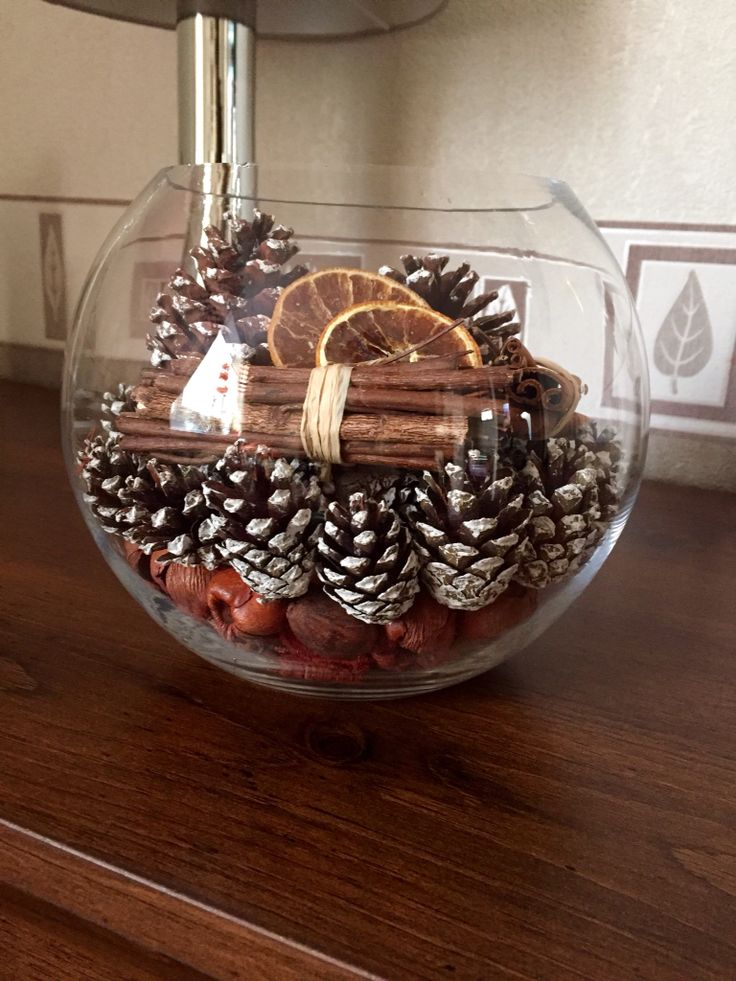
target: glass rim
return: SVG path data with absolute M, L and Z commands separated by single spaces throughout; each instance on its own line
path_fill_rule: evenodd
M 561 179 L 489 169 L 451 167 L 445 168 L 390 164 L 286 164 L 265 162 L 240 164 L 220 163 L 176 164 L 162 168 L 153 180 L 168 183 L 172 189 L 207 197 L 310 207 L 349 208 L 465 214 L 521 213 L 547 210 L 559 202 L 577 200 L 570 186 Z

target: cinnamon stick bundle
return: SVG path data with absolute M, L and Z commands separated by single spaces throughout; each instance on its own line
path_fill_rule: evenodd
M 171 430 L 168 415 L 172 402 L 165 403 L 159 397 L 142 412 L 122 413 L 117 417 L 117 425 L 122 435 L 121 446 L 133 452 L 148 452 L 156 454 L 199 450 L 210 457 L 219 455 L 238 438 L 245 438 L 247 446 L 266 445 L 274 455 L 306 456 L 300 435 L 302 410 L 294 407 L 254 406 L 249 411 L 249 423 L 242 431 L 224 435 L 215 435 Z M 341 425 L 342 457 L 345 463 L 386 465 L 423 469 L 436 467 L 438 456 L 447 460 L 466 439 L 468 424 L 465 416 L 449 417 L 427 416 L 408 414 L 345 414 Z
M 502 431 L 508 428 L 527 439 L 554 434 L 570 419 L 580 398 L 581 381 L 553 363 L 534 359 L 518 340 L 504 349 L 505 364 L 472 368 L 463 367 L 455 356 L 389 364 L 359 364 L 352 368 L 339 427 L 340 455 L 344 463 L 384 465 L 422 469 L 434 468 L 453 456 L 469 437 L 471 419 L 484 420 L 472 426 L 472 433 L 489 424 Z M 170 423 L 172 409 L 200 361 L 194 358 L 171 362 L 165 371 L 145 371 L 133 393 L 137 411 L 118 415 L 123 447 L 133 451 L 154 453 L 162 459 L 215 458 L 235 439 L 244 438 L 247 446 L 266 445 L 274 455 L 306 456 L 302 441 L 302 418 L 311 372 L 309 368 L 280 368 L 247 364 L 238 369 L 238 387 L 241 410 L 238 432 L 213 434 L 173 430 Z

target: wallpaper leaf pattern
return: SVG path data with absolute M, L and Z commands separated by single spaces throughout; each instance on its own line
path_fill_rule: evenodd
M 657 333 L 654 349 L 654 364 L 663 375 L 671 377 L 672 394 L 678 394 L 678 378 L 694 377 L 705 367 L 711 357 L 713 346 L 712 326 L 699 280 L 695 270 L 691 270 L 683 288 L 675 300 Z

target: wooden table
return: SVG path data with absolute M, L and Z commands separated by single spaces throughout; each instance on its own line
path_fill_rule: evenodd
M 108 571 L 85 529 L 68 490 L 58 447 L 56 395 L 7 383 L 1 388 L 0 613 L 0 977 L 16 979 L 142 978 L 460 978 L 729 979 L 736 977 L 736 670 L 736 495 L 646 485 L 623 540 L 588 591 L 548 634 L 508 664 L 459 688 L 398 703 L 348 704 L 303 700 L 249 687 L 180 648 L 135 605 Z

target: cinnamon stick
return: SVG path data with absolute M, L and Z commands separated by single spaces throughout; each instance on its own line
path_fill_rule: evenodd
M 401 469 L 437 469 L 443 465 L 443 461 L 452 457 L 453 453 L 439 450 L 434 455 L 422 454 L 414 446 L 414 455 L 410 457 L 402 455 L 389 455 L 377 456 L 372 448 L 364 451 L 353 450 L 348 453 L 343 452 L 342 457 L 343 463 L 349 465 L 364 465 L 394 467 Z M 272 458 L 283 456 L 307 457 L 303 447 L 296 450 L 278 445 L 270 445 L 247 441 L 244 448 L 251 453 L 260 445 L 265 445 L 266 451 Z
M 162 436 L 170 434 L 189 440 L 195 443 L 222 442 L 226 439 L 234 440 L 238 437 L 239 433 L 225 434 L 213 434 L 192 432 L 172 429 L 168 421 L 168 416 L 164 418 L 151 417 L 140 413 L 120 413 L 116 418 L 115 426 L 118 431 L 127 435 L 151 435 Z
M 352 453 L 342 459 L 348 465 L 361 465 L 382 466 L 401 469 L 438 470 L 444 465 L 445 459 L 441 454 L 436 457 L 419 456 L 410 458 L 404 457 L 385 457 L 378 460 L 370 453 Z M 159 461 L 184 465 L 199 465 L 215 462 L 221 454 L 220 452 L 204 452 L 193 455 L 189 452 L 189 447 L 179 449 L 175 446 L 162 449 L 158 446 L 151 450 L 130 441 L 132 445 L 124 447 L 132 452 L 152 452 Z M 286 448 L 266 447 L 267 454 L 274 459 L 282 456 L 291 457 L 305 457 L 304 450 L 296 451 Z M 246 444 L 246 450 L 253 452 L 257 444 Z
M 353 369 L 350 386 L 415 391 L 451 390 L 459 393 L 491 391 L 505 392 L 521 372 L 506 366 L 487 366 L 476 368 L 459 368 L 450 370 L 441 366 L 422 367 L 420 371 L 413 365 L 396 365 L 382 366 L 358 365 Z M 269 366 L 247 365 L 240 369 L 240 386 L 247 400 L 247 391 L 250 383 L 261 383 L 279 388 L 283 385 L 303 385 L 305 392 L 311 368 L 276 368 Z
M 386 413 L 373 415 L 356 413 L 343 416 L 340 432 L 340 440 L 379 443 L 413 443 L 420 447 L 439 447 L 464 441 L 467 432 L 467 420 L 463 418 L 441 417 L 413 414 L 396 414 Z M 269 406 L 249 405 L 244 407 L 241 429 L 246 434 L 252 431 L 298 436 L 301 429 L 302 411 Z
M 159 462 L 172 463 L 183 465 L 201 465 L 215 462 L 221 454 L 213 453 L 201 453 L 194 455 L 189 455 L 185 452 L 167 451 L 161 452 L 156 450 L 155 457 Z
M 346 402 L 346 411 L 359 411 L 363 413 L 415 413 L 440 417 L 450 414 L 461 414 L 467 416 L 478 416 L 489 410 L 502 414 L 506 398 L 477 394 L 456 394 L 451 391 L 405 391 L 397 389 L 384 389 L 356 388 L 350 387 Z M 270 385 L 260 382 L 252 382 L 247 389 L 244 410 L 244 423 L 247 427 L 247 414 L 251 406 L 257 405 L 278 407 L 294 411 L 301 411 L 306 391 L 306 384 Z M 172 406 L 179 394 L 155 386 L 137 386 L 132 393 L 133 398 L 139 403 L 138 414 L 168 420 Z
M 173 434 L 167 435 L 144 436 L 140 435 L 123 435 L 119 443 L 120 447 L 131 452 L 143 452 L 157 455 L 162 452 L 169 452 L 179 450 L 191 452 L 201 446 L 203 452 L 216 456 L 221 456 L 233 441 L 222 438 L 218 441 L 202 441 L 199 434 Z
M 421 453 L 421 449 L 414 444 L 380 444 L 357 441 L 349 441 L 342 444 L 342 455 L 344 459 L 353 454 L 372 454 L 375 458 L 396 457 L 408 457 L 422 455 L 433 457 L 438 453 L 447 456 L 453 455 L 458 444 L 448 444 L 434 448 L 432 452 Z
M 118 430 L 124 435 L 121 444 L 123 448 L 139 452 L 171 451 L 175 449 L 189 450 L 201 448 L 202 452 L 210 452 L 219 455 L 241 435 L 236 433 L 220 436 L 171 430 L 163 420 L 140 417 L 133 413 L 123 413 L 117 417 Z M 415 443 L 377 443 L 366 440 L 352 440 L 343 444 L 342 457 L 347 463 L 358 458 L 363 461 L 369 458 L 379 463 L 387 458 L 394 460 L 422 457 L 423 465 L 430 465 L 436 451 L 448 458 L 453 455 L 456 445 L 449 441 L 444 445 L 435 448 L 433 452 L 423 453 Z M 247 446 L 264 445 L 280 455 L 305 455 L 299 435 L 288 435 L 283 432 L 248 432 L 245 436 Z
M 167 363 L 167 370 L 176 375 L 190 375 L 195 371 L 202 359 L 202 355 L 191 355 L 186 357 L 176 358 Z
M 414 391 L 386 388 L 362 388 L 352 387 L 347 391 L 346 410 L 377 411 L 402 411 L 441 415 L 451 412 L 461 412 L 467 415 L 477 415 L 489 408 L 502 409 L 503 401 L 479 395 L 455 396 L 453 392 Z M 250 382 L 247 387 L 246 396 L 248 404 L 302 406 L 307 388 L 299 383 L 289 383 L 276 386 L 260 382 Z
M 177 396 L 172 393 L 165 392 L 152 386 L 138 386 L 132 390 L 132 398 L 138 403 L 136 415 L 154 418 L 165 419 L 168 423 L 172 407 Z
M 160 390 L 169 392 L 179 394 L 183 391 L 190 379 L 190 376 L 180 375 L 174 375 L 158 374 L 152 381 L 152 386 Z

